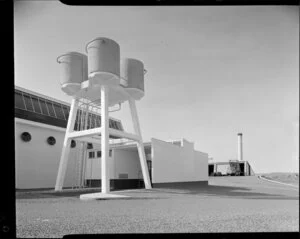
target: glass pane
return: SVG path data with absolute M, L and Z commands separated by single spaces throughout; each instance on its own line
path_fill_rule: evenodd
M 88 129 L 92 128 L 92 115 L 90 112 L 88 115 Z
M 110 128 L 111 128 L 115 129 L 115 125 L 113 120 L 110 120 Z
M 34 111 L 38 113 L 42 113 L 41 108 L 39 104 L 38 99 L 34 97 L 32 97 L 32 101 L 34 106 Z
M 50 116 L 55 117 L 56 117 L 54 111 L 52 104 L 52 103 L 47 101 L 46 104 L 49 111 Z
M 101 158 L 101 151 L 97 151 L 97 157 L 100 158 Z
M 94 158 L 95 157 L 95 153 L 93 152 L 89 152 L 89 158 Z
M 30 97 L 28 95 L 24 95 L 23 97 L 26 105 L 27 110 L 32 111 L 33 111 L 33 107 Z
M 57 104 L 53 104 L 54 106 L 55 111 L 57 118 L 62 119 L 64 119 L 64 115 L 62 110 L 61 105 Z
M 70 108 L 71 107 L 63 106 L 63 109 L 67 120 L 68 120 Z
M 118 130 L 124 131 L 123 130 L 122 126 L 120 122 L 116 122 Z
M 118 131 L 118 126 L 116 121 L 113 121 L 114 130 L 115 129 L 117 129 Z
M 97 116 L 97 127 L 101 127 L 101 117 L 99 116 Z
M 15 107 L 18 108 L 25 109 L 24 100 L 23 102 L 22 94 L 17 92 L 15 92 Z
M 94 116 L 92 113 L 90 117 L 91 124 L 91 128 L 95 128 L 94 123 Z
M 39 102 L 41 106 L 42 114 L 47 115 L 49 115 L 46 105 L 45 101 L 41 99 L 39 99 Z
M 81 112 L 80 110 L 77 110 L 77 113 L 75 123 L 75 128 L 76 130 L 80 130 L 80 125 L 81 127 L 80 122 L 80 118 L 81 114 L 80 116 Z

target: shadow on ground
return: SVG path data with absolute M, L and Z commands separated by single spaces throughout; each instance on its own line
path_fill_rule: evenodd
M 75 198 L 78 197 L 82 194 L 92 193 L 96 193 L 101 192 L 101 188 L 89 188 L 87 189 L 68 189 L 58 192 L 54 191 L 54 189 L 40 190 L 17 190 L 15 196 L 16 194 L 16 199 L 32 199 L 51 198 L 67 197 L 71 197 Z M 122 198 L 122 201 L 123 200 L 144 199 L 159 199 L 162 197 L 146 197 L 140 196 L 138 197 L 126 198 Z M 119 190 L 110 189 L 112 193 L 118 193 Z M 144 192 L 148 192 L 146 190 L 142 189 L 140 189 Z M 123 192 L 121 193 L 127 192 L 122 190 L 120 193 Z M 107 200 L 109 199 L 97 199 L 100 200 Z M 121 200 L 120 197 L 116 199 Z M 110 200 L 114 200 L 110 198 L 109 200 Z
M 215 185 L 202 185 L 188 184 L 184 186 L 162 187 L 154 188 L 150 190 L 141 189 L 139 190 L 135 190 L 132 192 L 121 191 L 120 193 L 125 194 L 133 197 L 127 199 L 154 199 L 167 198 L 166 195 L 162 195 L 161 193 L 166 194 L 182 194 L 204 196 L 212 196 L 232 198 L 255 199 L 282 200 L 299 200 L 299 196 L 290 196 L 277 194 L 265 193 L 251 191 L 251 189 L 246 187 L 221 186 Z M 24 191 L 24 190 L 16 192 L 16 199 L 32 199 L 47 198 L 70 197 L 78 197 L 82 194 L 99 192 L 102 190 L 99 188 L 92 188 L 94 189 L 67 190 L 60 192 L 55 192 L 54 190 L 36 191 Z M 153 193 L 157 194 L 153 197 L 144 197 L 143 194 L 149 194 Z M 118 190 L 111 190 L 115 193 L 118 193 Z
M 16 193 L 16 199 L 31 199 L 48 198 L 67 197 L 78 197 L 82 194 L 89 193 L 94 193 L 99 192 L 102 190 L 98 188 L 91 188 L 89 189 L 79 189 L 81 190 L 75 189 L 73 190 L 69 189 L 58 192 L 54 191 L 54 189 L 46 190 L 40 190 L 42 191 L 36 190 L 17 190 Z
M 235 187 L 227 186 L 209 185 L 205 186 L 193 185 L 187 185 L 186 187 L 182 187 L 156 188 L 151 190 L 156 191 L 164 191 L 168 193 L 180 194 L 184 194 L 209 196 L 228 197 L 236 198 L 253 199 L 258 199 L 291 200 L 299 200 L 299 197 L 295 196 L 290 196 L 278 194 L 263 193 L 251 191 L 251 189 L 246 187 Z

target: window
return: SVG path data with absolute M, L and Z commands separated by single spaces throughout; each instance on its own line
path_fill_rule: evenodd
M 112 119 L 112 127 L 113 129 L 117 129 L 117 125 L 115 120 L 114 122 Z
M 101 151 L 97 151 L 97 157 L 100 158 L 101 158 Z
M 33 107 L 31 99 L 29 95 L 24 95 L 23 97 L 25 102 L 26 108 L 27 110 L 32 111 L 33 111 Z
M 23 99 L 22 94 L 18 92 L 15 92 L 15 106 L 16 108 L 25 109 L 25 107 Z
M 64 114 L 62 108 L 60 104 L 55 104 L 57 103 L 53 104 L 57 118 L 62 119 L 64 119 Z
M 92 128 L 92 119 L 91 121 L 92 116 L 90 112 L 88 115 L 87 124 L 87 128 L 90 129 Z
M 76 147 L 76 143 L 73 139 L 71 142 L 71 148 L 75 148 Z
M 51 136 L 47 138 L 47 141 L 49 145 L 55 145 L 56 141 L 56 139 L 52 136 Z
M 30 97 L 32 98 L 32 102 L 34 107 L 34 111 L 37 113 L 41 113 L 40 114 L 42 113 L 40 105 L 37 98 L 35 97 Z
M 87 149 L 93 149 L 93 144 L 92 143 L 88 143 L 87 145 Z
M 53 106 L 51 102 L 47 101 L 46 103 L 46 107 L 48 108 L 50 116 L 55 117 L 56 117 Z
M 80 110 L 78 110 L 77 113 L 75 120 L 75 122 L 74 129 L 79 130 L 81 129 L 82 125 L 80 121 L 81 121 L 81 117 L 82 111 Z
M 112 150 L 109 150 L 109 157 L 113 156 L 112 155 Z
M 39 99 L 39 104 L 40 102 L 42 114 L 47 115 L 49 115 L 48 108 L 47 110 L 46 102 L 43 100 Z
M 101 127 L 101 117 L 100 116 L 96 116 L 97 127 Z
M 90 152 L 89 153 L 89 158 L 94 158 L 95 157 L 95 153 L 96 152 L 92 151 Z
M 69 114 L 69 112 L 70 108 L 66 106 L 63 106 L 63 110 L 65 114 L 66 120 L 68 120 Z
M 21 135 L 21 139 L 25 142 L 29 142 L 31 140 L 31 136 L 30 133 L 26 132 L 23 132 Z
M 122 126 L 120 122 L 116 122 L 117 128 L 119 130 L 123 131 L 123 130 Z
M 91 128 L 95 128 L 95 115 L 91 114 L 90 118 L 91 124 Z

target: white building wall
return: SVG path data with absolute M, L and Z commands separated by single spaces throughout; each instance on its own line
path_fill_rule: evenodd
M 193 144 L 185 140 L 182 141 L 182 146 L 178 146 L 170 143 L 155 139 L 151 139 L 152 147 L 152 182 L 155 183 L 181 182 L 202 181 L 208 181 L 208 154 L 199 152 L 194 150 Z
M 85 179 L 101 179 L 101 157 L 97 157 L 97 151 L 101 151 L 101 145 L 99 144 L 94 144 L 93 142 L 93 149 L 87 150 L 87 154 L 85 175 Z M 112 179 L 114 179 L 114 163 L 115 165 L 114 159 L 114 155 L 112 150 L 112 156 L 108 158 L 109 168 L 109 177 Z M 95 154 L 95 158 L 89 158 L 88 156 L 89 152 L 94 152 Z
M 114 151 L 115 165 L 115 178 L 117 179 L 119 178 L 119 174 L 128 174 L 128 179 L 137 179 L 142 177 L 141 167 L 140 164 L 139 157 L 137 149 L 133 150 L 119 149 L 115 149 Z
M 33 188 L 54 188 L 56 180 L 62 147 L 65 131 L 65 129 L 53 126 L 50 127 L 47 125 L 16 118 L 15 121 L 15 164 L 16 188 L 20 189 Z M 75 148 L 71 148 L 69 161 L 64 184 L 64 187 L 70 187 L 74 185 L 75 171 L 75 161 L 79 148 L 78 142 Z M 23 132 L 29 132 L 31 135 L 31 141 L 27 142 L 22 141 L 20 137 Z M 47 142 L 47 138 L 52 135 L 56 140 L 56 145 L 49 145 Z
M 15 129 L 15 148 L 16 176 L 16 188 L 20 189 L 39 188 L 54 188 L 58 170 L 65 130 L 66 129 L 16 118 Z M 194 150 L 193 144 L 183 139 L 182 143 L 183 147 L 155 139 L 152 139 L 152 183 L 165 182 L 204 181 L 208 181 L 208 155 Z M 120 174 L 128 174 L 128 179 L 135 179 L 142 178 L 140 163 L 137 149 L 112 149 L 112 155 L 109 159 L 110 175 L 110 179 L 118 179 Z M 76 185 L 78 175 L 76 168 L 77 161 L 80 157 L 79 153 L 80 143 L 76 142 L 76 147 L 70 149 L 70 154 L 64 183 L 64 187 L 71 187 Z M 101 158 L 97 158 L 97 151 L 101 149 L 100 145 L 93 144 L 93 150 L 95 153 L 95 158 L 91 159 L 87 157 L 86 162 L 85 179 L 101 179 Z M 19 136 L 24 132 L 29 132 L 32 137 L 31 142 L 23 142 Z M 56 144 L 52 146 L 47 143 L 47 138 L 52 135 L 56 140 Z
M 208 181 L 208 155 L 209 154 L 198 151 L 194 151 L 195 155 L 194 168 L 194 173 L 195 181 Z
M 132 150 L 120 149 L 112 149 L 112 157 L 109 158 L 110 179 L 119 179 L 119 174 L 127 174 L 129 179 L 137 179 L 142 176 L 141 170 L 138 153 L 137 149 Z M 94 159 L 87 158 L 86 170 L 85 179 L 101 179 L 101 158 L 92 158 Z M 97 150 L 101 150 L 100 147 L 96 148 L 94 146 L 94 149 L 87 152 L 94 151 L 96 156 L 97 154 Z

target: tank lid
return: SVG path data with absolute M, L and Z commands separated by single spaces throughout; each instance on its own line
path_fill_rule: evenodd
M 59 58 L 67 55 L 76 55 L 82 57 L 86 57 L 86 55 L 78 52 L 67 52 L 57 57 L 57 62 L 60 63 L 59 60 Z
M 87 50 L 89 45 L 90 44 L 95 41 L 99 40 L 103 40 L 104 42 L 107 41 L 113 42 L 117 45 L 119 46 L 119 44 L 115 41 L 109 38 L 103 37 L 98 37 L 96 38 L 95 38 L 87 43 L 85 49 L 85 50 L 87 54 Z

